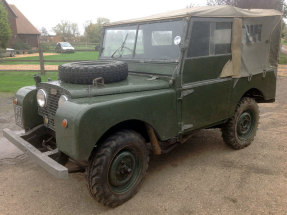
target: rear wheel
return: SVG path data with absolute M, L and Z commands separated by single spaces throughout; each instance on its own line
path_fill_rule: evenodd
M 234 116 L 223 126 L 222 131 L 222 136 L 226 144 L 230 146 L 235 149 L 241 149 L 251 144 L 254 139 L 258 127 L 259 117 L 259 109 L 257 104 L 254 99 L 248 97 L 244 97 L 237 106 Z
M 123 203 L 132 197 L 137 191 L 147 171 L 149 159 L 149 154 L 144 140 L 140 134 L 130 130 L 124 130 L 119 132 L 118 132 L 111 136 L 101 145 L 99 149 L 92 154 L 89 162 L 87 178 L 88 182 L 88 188 L 92 196 L 98 201 L 107 206 L 114 207 Z

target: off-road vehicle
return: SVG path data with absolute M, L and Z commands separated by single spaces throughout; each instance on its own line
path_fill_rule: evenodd
M 199 129 L 210 128 L 221 128 L 224 142 L 235 149 L 241 149 L 251 144 L 255 136 L 258 125 L 259 115 L 257 103 L 275 102 L 276 78 L 281 29 L 281 13 L 274 10 L 246 10 L 228 6 L 190 8 L 144 18 L 108 24 L 103 30 L 99 61 L 92 61 L 69 63 L 59 66 L 59 80 L 42 82 L 39 76 L 35 76 L 36 86 L 22 87 L 15 95 L 14 103 L 16 123 L 26 131 L 21 136 L 5 128 L 4 134 L 10 141 L 33 157 L 47 171 L 61 178 L 67 177 L 69 171 L 86 170 L 88 188 L 92 196 L 105 205 L 114 207 L 130 199 L 137 191 L 147 171 L 151 153 L 158 155 L 168 152 L 177 145 L 184 142 L 188 136 Z

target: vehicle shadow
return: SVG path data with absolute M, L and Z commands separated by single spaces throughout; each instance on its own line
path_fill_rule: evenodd
M 175 149 L 168 153 L 163 155 L 157 156 L 152 155 L 151 157 L 149 169 L 147 174 L 151 175 L 161 169 L 169 166 L 173 167 L 177 167 L 179 165 L 183 162 L 189 159 L 194 159 L 194 165 L 198 162 L 202 162 L 206 160 L 206 156 L 209 157 L 213 154 L 219 154 L 224 153 L 228 151 L 234 151 L 226 146 L 222 138 L 220 129 L 206 129 L 198 132 L 192 136 L 184 143 L 178 145 Z

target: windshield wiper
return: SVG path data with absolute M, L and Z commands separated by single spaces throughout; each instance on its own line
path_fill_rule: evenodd
M 118 58 L 120 58 L 122 56 L 123 52 L 124 51 L 122 51 L 124 47 L 125 49 L 125 45 L 128 35 L 128 33 L 127 33 L 124 40 L 119 48 L 115 50 L 111 56 L 111 58 L 114 58 L 114 55 L 119 51 L 121 51 L 121 53 Z

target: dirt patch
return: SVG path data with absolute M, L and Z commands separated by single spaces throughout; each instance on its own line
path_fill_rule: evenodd
M 278 70 L 278 75 L 283 77 L 287 77 L 287 65 L 279 65 Z
M 40 65 L 28 65 L 24 64 L 10 65 L 1 65 L 0 63 L 0 70 L 10 71 L 8 70 L 15 71 L 19 71 L 17 70 L 23 71 L 36 70 L 40 70 Z M 58 70 L 58 65 L 45 65 L 45 70 Z
M 31 54 L 16 54 L 15 57 L 11 58 L 11 57 L 5 59 L 12 59 L 17 58 L 30 57 L 39 56 L 39 53 L 35 53 Z M 44 56 L 59 55 L 58 53 L 43 53 Z

